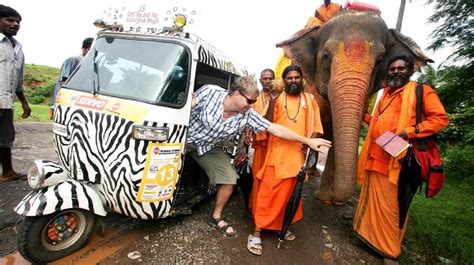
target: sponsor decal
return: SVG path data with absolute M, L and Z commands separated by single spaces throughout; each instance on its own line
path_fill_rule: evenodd
M 145 163 L 145 167 L 136 200 L 142 202 L 155 202 L 173 199 L 173 193 L 176 188 L 176 185 L 178 177 L 178 173 L 181 163 L 182 144 L 156 143 L 148 145 L 147 159 Z
M 83 96 L 81 96 L 76 100 L 75 105 L 86 107 L 93 109 L 99 110 L 103 110 L 108 100 L 98 99 L 98 98 Z
M 119 107 L 121 107 L 119 102 L 114 103 L 111 107 L 113 113 L 114 112 L 115 112 L 121 108 Z
M 148 106 L 139 102 L 123 100 L 124 99 L 118 99 L 111 97 L 101 96 L 95 97 L 90 94 L 66 89 L 61 89 L 61 95 L 58 99 L 57 104 L 63 107 L 75 107 L 81 109 L 87 109 L 99 112 L 102 112 L 119 116 L 125 119 L 133 121 L 137 123 L 143 123 L 144 120 L 149 110 Z

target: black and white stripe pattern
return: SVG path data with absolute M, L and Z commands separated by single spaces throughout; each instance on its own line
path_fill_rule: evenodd
M 142 219 L 154 219 L 166 217 L 170 214 L 173 198 L 169 200 L 153 203 L 135 201 L 139 189 L 147 155 L 147 148 L 151 141 L 137 140 L 132 137 L 132 128 L 134 123 L 118 116 L 70 107 L 56 106 L 54 122 L 67 126 L 67 137 L 55 134 L 54 139 L 60 164 L 72 178 L 96 185 L 100 194 L 106 205 L 115 211 L 131 217 Z M 144 121 L 144 126 L 169 127 L 170 136 L 167 143 L 185 143 L 188 126 Z M 57 202 L 46 201 L 45 209 L 57 208 Z M 31 194 L 30 198 L 40 198 L 41 195 Z M 48 188 L 45 192 L 50 192 Z
M 225 55 L 217 49 L 210 44 L 199 38 L 197 38 L 198 56 L 198 61 L 211 66 L 227 72 L 235 74 L 239 76 L 244 76 L 249 75 L 249 71 L 241 65 L 235 61 Z
M 101 216 L 105 216 L 106 212 L 102 203 L 97 193 L 91 188 L 79 182 L 70 179 L 57 185 L 30 192 L 15 208 L 16 212 L 22 215 L 29 216 L 38 216 L 51 214 L 63 210 L 73 208 L 79 208 L 87 210 Z

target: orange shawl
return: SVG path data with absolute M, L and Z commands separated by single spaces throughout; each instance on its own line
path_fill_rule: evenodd
M 413 114 L 413 107 L 415 103 L 416 96 L 415 91 L 416 87 L 416 83 L 411 81 L 406 84 L 404 89 L 402 93 L 402 103 L 399 121 L 397 127 L 397 134 L 405 128 L 409 126 L 410 119 Z M 361 184 L 365 175 L 365 167 L 369 153 L 370 148 L 372 143 L 371 136 L 373 127 L 379 115 L 379 108 L 376 107 L 371 121 L 369 127 L 367 135 L 363 145 L 362 150 L 359 156 L 358 167 L 358 177 L 357 179 L 360 185 Z M 399 160 L 405 156 L 407 151 L 404 151 L 396 157 L 391 157 L 389 164 L 389 181 L 394 184 L 398 186 L 398 179 L 401 167 Z M 390 89 L 390 87 L 386 87 L 384 91 L 383 97 L 385 97 Z

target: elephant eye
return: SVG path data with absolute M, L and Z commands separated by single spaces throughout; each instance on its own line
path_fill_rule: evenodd
M 326 51 L 326 52 L 323 53 L 322 58 L 324 61 L 330 61 L 331 59 L 331 55 L 330 53 Z

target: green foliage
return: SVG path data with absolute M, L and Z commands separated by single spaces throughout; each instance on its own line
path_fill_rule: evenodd
M 448 113 L 453 113 L 463 108 L 474 106 L 473 102 L 474 96 L 474 63 L 469 65 L 461 66 L 450 66 L 438 71 L 439 80 L 437 90 L 439 96 L 445 108 Z
M 474 178 L 474 145 L 465 145 L 463 146 L 453 146 L 447 149 L 443 157 L 443 161 L 447 177 L 454 179 Z
M 448 114 L 450 123 L 447 128 L 446 128 L 437 134 L 436 137 L 441 147 L 448 147 L 454 145 L 474 145 L 474 106 L 470 107 L 456 109 L 453 114 Z
M 59 69 L 47 66 L 25 64 L 25 76 L 24 80 L 25 94 L 28 100 L 32 104 L 45 104 L 49 105 L 51 96 L 53 96 L 55 83 L 59 75 Z
M 49 98 L 53 96 L 54 92 L 55 84 L 54 80 L 52 80 L 40 87 L 33 87 L 28 90 L 26 90 L 25 94 L 27 97 L 29 102 L 33 104 L 48 104 L 49 100 Z
M 415 264 L 434 264 L 438 263 L 438 257 L 444 257 L 454 262 L 454 264 L 471 264 L 474 260 L 474 230 L 472 228 L 474 217 L 474 207 L 472 203 L 474 200 L 474 178 L 465 178 L 461 180 L 452 180 L 449 175 L 443 189 L 436 197 L 428 199 L 422 194 L 418 193 L 415 197 L 410 210 L 410 219 L 404 243 L 407 247 L 408 251 L 402 258 L 402 264 L 413 264 L 413 261 L 409 261 L 407 256 L 423 253 L 424 257 L 424 262 L 418 262 Z
M 472 59 L 474 56 L 474 34 L 473 28 L 474 24 L 474 5 L 472 0 L 428 0 L 428 3 L 434 5 L 435 12 L 428 20 L 429 23 L 438 23 L 439 25 L 430 35 L 434 40 L 427 49 L 436 50 L 446 46 L 450 46 L 454 47 L 454 51 L 452 55 L 453 59 Z

